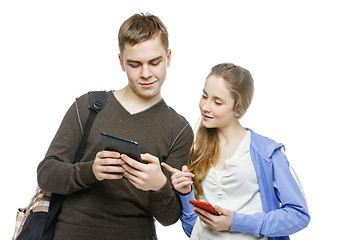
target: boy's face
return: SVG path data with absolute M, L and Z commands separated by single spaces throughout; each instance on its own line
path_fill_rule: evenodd
M 171 50 L 166 51 L 159 37 L 155 36 L 155 37 L 139 43 L 133 46 L 127 43 L 124 47 L 122 55 L 119 55 L 120 62 L 122 70 L 126 72 L 128 79 L 128 84 L 134 92 L 136 94 L 142 98 L 148 99 L 161 98 L 160 89 L 165 80 L 166 76 L 167 68 L 170 64 L 171 56 Z

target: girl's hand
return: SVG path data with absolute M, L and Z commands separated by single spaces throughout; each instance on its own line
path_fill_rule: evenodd
M 233 218 L 233 212 L 227 209 L 219 207 L 218 205 L 214 206 L 215 210 L 221 214 L 217 216 L 205 210 L 195 207 L 194 206 L 194 211 L 199 217 L 208 227 L 217 231 L 229 231 L 231 227 Z
M 193 183 L 192 179 L 194 176 L 188 169 L 185 165 L 182 167 L 182 171 L 178 170 L 163 162 L 163 163 L 160 164 L 168 171 L 172 174 L 171 179 L 175 190 L 185 195 L 190 193 L 191 191 L 191 184 Z

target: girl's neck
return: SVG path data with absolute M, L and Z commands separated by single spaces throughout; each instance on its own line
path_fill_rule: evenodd
M 224 128 L 219 128 L 218 131 L 218 135 L 220 143 L 220 153 L 219 158 L 214 167 L 219 170 L 224 170 L 225 168 L 225 161 L 231 157 L 235 154 L 236 150 L 246 134 L 246 129 L 242 127 L 238 121 L 237 122 L 231 126 Z
M 218 131 L 218 135 L 220 142 L 221 145 L 227 144 L 230 142 L 238 140 L 239 141 L 240 139 L 240 142 L 246 133 L 248 131 L 243 127 L 241 125 L 237 120 L 235 123 L 225 128 L 219 128 Z

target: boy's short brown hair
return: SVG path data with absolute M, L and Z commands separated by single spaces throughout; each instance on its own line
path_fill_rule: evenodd
M 136 44 L 147 40 L 158 35 L 160 38 L 166 51 L 167 51 L 169 46 L 168 35 L 167 29 L 160 19 L 156 16 L 148 13 L 143 13 L 139 14 L 135 14 L 126 20 L 121 26 L 119 30 L 118 37 L 118 42 L 121 55 L 124 49 L 125 44 L 128 43 L 132 46 Z

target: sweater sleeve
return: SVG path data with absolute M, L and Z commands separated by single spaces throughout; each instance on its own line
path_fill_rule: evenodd
M 155 192 L 151 191 L 149 192 L 150 206 L 153 216 L 164 226 L 173 224 L 177 222 L 181 214 L 181 204 L 180 200 L 175 191 L 172 187 L 170 183 L 171 176 L 165 169 L 163 171 L 167 178 L 167 183 L 160 190 Z M 188 123 L 181 130 L 175 140 L 165 161 L 168 164 L 180 170 L 182 166 L 187 164 L 189 151 L 193 140 L 193 133 L 191 128 Z
M 37 170 L 38 176 L 38 183 L 41 189 L 45 191 L 48 191 L 60 194 L 69 194 L 79 190 L 87 188 L 92 184 L 97 181 L 92 171 L 92 167 L 93 161 L 87 162 L 81 162 L 73 164 L 76 152 L 81 140 L 82 135 L 76 111 L 75 102 L 69 109 L 65 115 L 61 124 L 49 148 L 43 161 L 39 165 Z
M 301 230 L 307 226 L 310 220 L 310 217 L 306 203 L 301 191 L 290 171 L 288 162 L 282 153 L 280 149 L 279 149 L 274 152 L 272 157 L 273 163 L 273 168 L 274 180 L 273 184 L 276 195 L 280 203 L 280 208 L 275 210 L 270 211 L 267 213 L 258 213 L 251 215 L 248 214 L 234 213 L 232 225 L 230 231 L 247 232 L 252 233 L 256 236 L 264 235 L 270 237 L 287 236 Z

